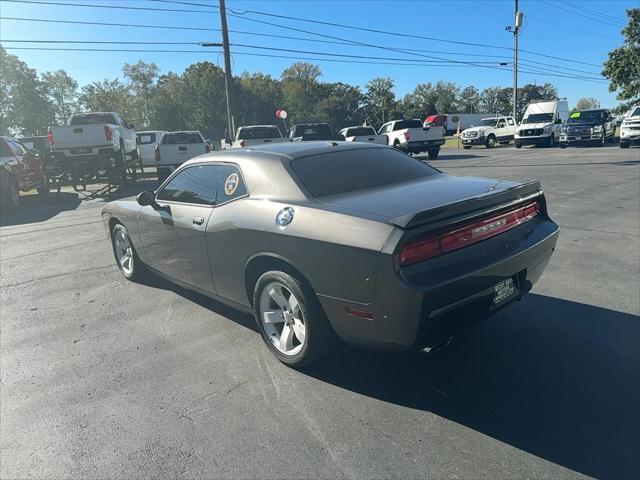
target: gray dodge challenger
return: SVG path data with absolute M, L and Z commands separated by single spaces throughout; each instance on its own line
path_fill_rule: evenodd
M 447 339 L 456 322 L 454 311 L 492 312 L 524 296 L 539 279 L 554 250 L 560 228 L 550 219 L 541 184 L 451 176 L 390 147 L 352 142 L 305 142 L 276 144 L 205 154 L 183 164 L 155 191 L 140 192 L 136 200 L 111 201 L 101 212 L 119 269 L 127 279 L 136 280 L 150 272 L 255 315 L 258 328 L 268 348 L 281 361 L 296 368 L 306 366 L 327 354 L 339 339 L 350 343 L 386 349 L 422 349 Z

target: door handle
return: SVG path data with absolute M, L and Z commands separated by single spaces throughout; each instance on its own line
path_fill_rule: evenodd
M 203 224 L 205 220 L 203 217 L 200 217 L 196 216 L 195 218 L 194 216 L 192 220 L 194 225 L 198 225 L 198 226 Z

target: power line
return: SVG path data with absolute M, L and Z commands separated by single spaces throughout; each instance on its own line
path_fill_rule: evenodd
M 595 17 L 580 12 L 578 7 L 568 7 L 559 5 L 558 2 L 554 3 L 549 2 L 545 0 L 539 0 L 543 3 L 552 7 L 587 19 L 591 21 L 597 22 L 602 24 L 616 28 L 620 28 L 620 24 L 615 24 L 609 21 L 602 18 L 593 18 Z
M 81 7 L 92 8 L 113 9 L 132 10 L 145 11 L 157 11 L 170 12 L 193 13 L 213 13 L 213 11 L 201 10 L 174 9 L 164 8 L 137 7 L 131 6 L 102 5 L 75 3 L 70 3 L 49 1 L 31 0 L 1 0 L 4 2 L 18 3 L 50 5 L 72 7 Z
M 589 12 L 596 16 L 600 17 L 604 17 L 616 23 L 621 26 L 625 26 L 625 22 L 620 19 L 604 13 L 599 11 L 588 8 L 584 6 L 579 6 L 571 2 L 564 0 L 558 0 L 567 5 L 583 11 Z

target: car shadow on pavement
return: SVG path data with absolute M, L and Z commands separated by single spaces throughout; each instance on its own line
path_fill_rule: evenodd
M 462 332 L 449 346 L 435 353 L 395 354 L 341 348 L 333 359 L 306 370 L 306 374 L 357 393 L 414 409 L 429 411 L 530 453 L 579 472 L 599 478 L 640 478 L 640 396 L 639 359 L 640 317 L 633 315 L 532 293 L 523 300 Z
M 64 211 L 74 210 L 80 205 L 81 200 L 76 193 L 64 192 L 58 193 L 50 194 L 45 198 L 37 194 L 21 195 L 21 205 L 17 210 L 10 212 L 4 212 L 0 213 L 0 226 L 8 226 L 39 222 L 47 220 Z

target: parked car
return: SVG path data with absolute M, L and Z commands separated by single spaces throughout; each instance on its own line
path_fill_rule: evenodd
M 437 159 L 441 147 L 445 142 L 445 133 L 444 128 L 440 126 L 434 127 L 424 126 L 420 120 L 414 119 L 412 120 L 394 120 L 383 125 L 378 132 L 381 135 L 386 135 L 388 144 L 406 153 L 416 153 L 427 152 L 429 159 Z
M 615 141 L 616 120 L 607 109 L 595 109 L 593 110 L 585 110 L 571 113 L 566 123 L 562 126 L 560 138 L 560 147 L 565 148 L 570 145 L 574 145 L 595 144 L 603 147 L 608 141 L 612 142 Z
M 352 127 L 348 127 L 341 130 L 338 135 L 340 137 L 346 141 L 353 142 L 362 142 L 375 143 L 385 145 L 387 144 L 387 135 L 378 135 L 373 127 L 369 126 L 354 126 Z
M 161 136 L 160 141 L 155 147 L 154 155 L 158 179 L 159 183 L 164 182 L 174 170 L 186 161 L 192 158 L 210 151 L 210 147 L 206 143 L 202 135 L 199 131 L 175 131 L 173 132 L 166 132 Z
M 474 145 L 483 145 L 487 148 L 492 148 L 498 143 L 505 145 L 509 144 L 514 138 L 516 129 L 516 122 L 512 116 L 503 116 L 499 117 L 493 117 L 482 119 L 478 126 L 469 128 L 461 132 L 461 140 L 464 149 L 469 149 Z
M 96 172 L 115 165 L 124 170 L 128 156 L 135 161 L 140 155 L 133 124 L 127 123 L 116 112 L 96 112 L 90 113 L 73 114 L 69 119 L 66 126 L 55 126 L 50 128 L 48 135 L 51 146 L 52 155 L 60 162 L 85 162 L 89 171 Z
M 307 123 L 303 124 L 297 124 L 292 127 L 289 136 L 292 141 L 310 141 L 323 140 L 327 141 L 342 140 L 342 138 L 338 138 L 333 132 L 332 128 L 327 123 Z
M 640 105 L 636 105 L 625 115 L 620 128 L 620 148 L 627 148 L 633 144 L 640 144 Z
M 20 193 L 36 188 L 39 194 L 43 195 L 47 194 L 47 180 L 43 169 L 41 155 L 35 150 L 30 151 L 26 146 L 14 138 L 3 135 L 0 139 L 0 206 L 4 211 L 18 208 L 20 204 Z
M 239 127 L 236 132 L 235 139 L 229 148 L 240 148 L 258 145 L 265 143 L 273 143 L 288 142 L 291 140 L 284 137 L 279 128 L 275 125 L 256 125 L 252 126 L 247 126 Z
M 155 147 L 159 142 L 162 136 L 167 131 L 152 130 L 154 131 L 142 131 L 136 132 L 137 140 L 143 167 L 150 167 L 155 166 Z
M 545 101 L 533 102 L 529 104 L 524 114 L 520 125 L 516 131 L 514 142 L 516 148 L 520 148 L 524 145 L 531 145 L 551 147 L 555 146 L 559 142 L 562 124 L 568 120 L 569 113 L 567 101 L 562 100 L 555 100 L 551 101 Z
M 471 303 L 476 313 L 494 311 L 526 295 L 541 275 L 555 248 L 559 228 L 549 217 L 546 201 L 540 184 L 449 176 L 390 147 L 358 142 L 296 142 L 213 153 L 184 163 L 158 190 L 142 192 L 136 199 L 111 202 L 101 212 L 119 270 L 127 279 L 137 280 L 150 270 L 185 287 L 254 313 L 258 328 L 269 350 L 281 361 L 296 368 L 307 365 L 327 354 L 337 337 L 349 342 L 387 349 L 419 349 L 450 336 L 457 323 L 444 314 Z

